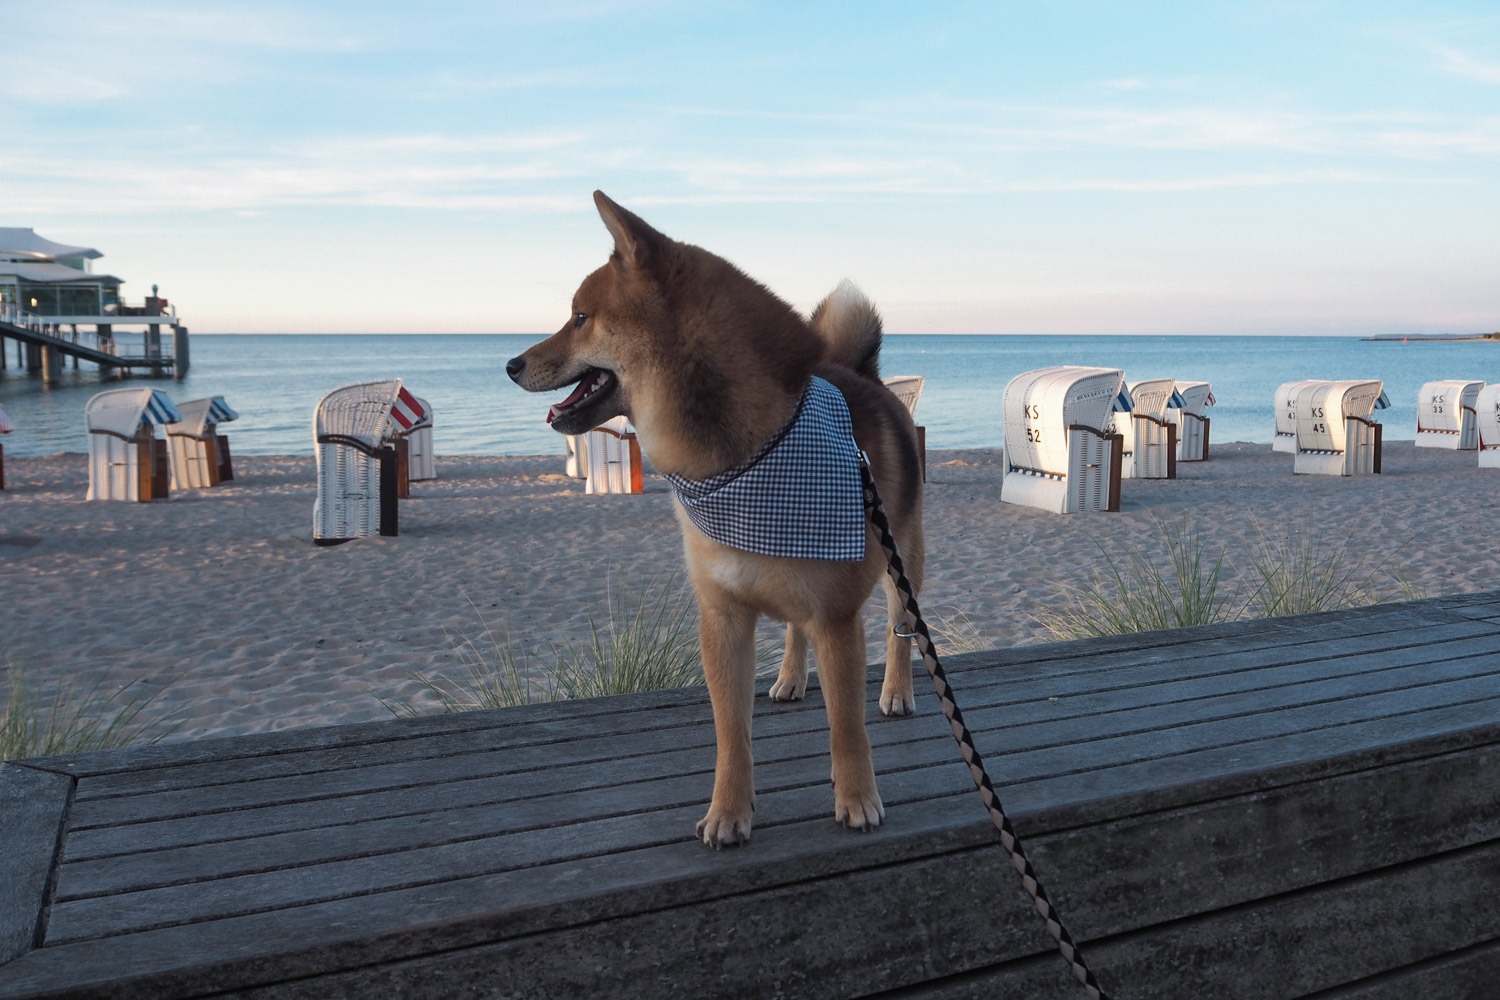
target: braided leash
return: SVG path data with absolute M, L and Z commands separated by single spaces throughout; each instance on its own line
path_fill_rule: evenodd
M 1028 860 L 1017 835 L 984 768 L 981 756 L 965 724 L 933 645 L 927 626 L 920 614 L 916 598 L 906 577 L 900 555 L 865 456 L 860 461 L 866 511 L 881 537 L 881 543 L 888 559 L 888 571 L 913 622 L 912 632 L 897 633 L 916 640 L 951 730 L 1013 867 L 1062 955 L 1090 997 L 1099 1000 L 1110 1000 L 1089 968 Z

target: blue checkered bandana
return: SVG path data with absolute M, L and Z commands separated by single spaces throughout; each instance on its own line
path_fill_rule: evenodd
M 813 377 L 792 420 L 744 464 L 704 480 L 691 480 L 669 474 L 665 476 L 687 516 L 704 534 L 726 546 L 762 555 L 836 561 L 858 561 L 864 559 L 866 530 L 859 459 L 847 403 L 838 389 L 824 379 Z

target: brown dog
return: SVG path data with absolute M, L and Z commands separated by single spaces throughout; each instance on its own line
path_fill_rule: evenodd
M 676 485 L 740 481 L 741 467 L 759 466 L 762 455 L 783 453 L 817 405 L 850 424 L 858 448 L 866 452 L 913 586 L 920 586 L 923 562 L 921 482 L 915 431 L 907 410 L 879 381 L 880 318 L 868 300 L 846 281 L 817 308 L 810 323 L 772 293 L 714 253 L 669 239 L 597 191 L 594 200 L 615 245 L 609 261 L 582 281 L 573 299 L 573 316 L 556 334 L 508 362 L 509 376 L 530 392 L 576 387 L 547 417 L 556 431 L 578 435 L 621 413 L 629 418 L 655 468 Z M 712 528 L 679 487 L 677 507 L 689 573 L 699 605 L 702 660 L 716 723 L 717 755 L 713 801 L 696 831 L 714 847 L 749 840 L 754 802 L 751 738 L 755 677 L 754 626 L 760 614 L 788 623 L 786 653 L 769 695 L 778 702 L 803 698 L 807 682 L 807 640 L 816 656 L 830 727 L 836 820 L 868 831 L 884 817 L 864 722 L 866 650 L 861 610 L 877 580 L 885 581 L 890 623 L 903 620 L 878 539 L 860 522 L 839 522 L 864 549 L 803 557 L 765 553 L 761 543 L 711 537 Z M 914 711 L 910 640 L 889 636 L 880 709 L 889 716 Z M 843 449 L 826 477 L 844 498 L 849 473 Z M 763 512 L 729 515 L 731 532 Z M 815 544 L 827 533 L 815 524 L 809 531 Z M 821 470 L 810 481 L 815 492 L 824 486 Z M 815 516 L 837 505 L 818 501 Z

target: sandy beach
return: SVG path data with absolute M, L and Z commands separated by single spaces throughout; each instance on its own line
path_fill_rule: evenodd
M 175 492 L 169 501 L 149 504 L 86 502 L 86 456 L 65 454 L 8 460 L 0 507 L 0 668 L 21 670 L 30 689 L 47 698 L 61 684 L 162 690 L 147 714 L 182 721 L 174 740 L 391 718 L 381 699 L 438 709 L 418 676 L 462 675 L 465 635 L 484 644 L 486 628 L 532 650 L 588 636 L 590 615 L 602 622 L 609 594 L 628 597 L 682 568 L 681 546 L 666 483 L 648 472 L 644 496 L 585 496 L 582 483 L 562 476 L 562 457 L 438 457 L 438 480 L 415 484 L 400 509 L 401 535 L 320 548 L 310 540 L 316 473 L 312 456 L 236 457 L 236 480 L 217 489 Z M 922 606 L 932 620 L 965 616 L 988 646 L 1017 646 L 1049 639 L 1036 617 L 1100 573 L 1100 543 L 1116 553 L 1161 549 L 1161 526 L 1195 525 L 1210 555 L 1224 551 L 1227 591 L 1242 594 L 1250 584 L 1250 557 L 1259 537 L 1309 537 L 1333 550 L 1346 546 L 1394 597 L 1413 589 L 1424 597 L 1494 588 L 1500 577 L 1500 553 L 1484 542 L 1500 504 L 1500 471 L 1477 469 L 1474 453 L 1418 449 L 1410 442 L 1387 443 L 1381 477 L 1292 476 L 1292 459 L 1261 444 L 1214 445 L 1211 462 L 1181 464 L 1177 481 L 1125 481 L 1119 514 L 1061 516 L 1001 503 L 998 451 L 931 451 L 925 513 L 929 560 Z M 878 641 L 884 612 L 878 595 L 867 612 L 872 641 Z

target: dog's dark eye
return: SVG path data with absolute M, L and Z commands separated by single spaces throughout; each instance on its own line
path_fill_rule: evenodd
M 578 312 L 575 312 L 574 323 L 575 328 L 581 328 L 586 322 L 588 318 L 588 314 L 579 310 Z

